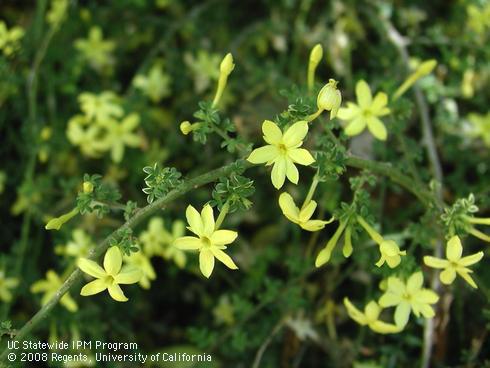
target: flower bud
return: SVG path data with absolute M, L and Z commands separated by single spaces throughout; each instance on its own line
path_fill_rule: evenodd
M 51 219 L 46 225 L 45 228 L 47 230 L 59 230 L 63 224 L 67 222 L 72 218 L 78 214 L 78 210 L 79 209 L 75 208 L 73 210 L 59 217 Z
M 86 193 L 92 193 L 94 189 L 94 185 L 90 182 L 89 181 L 85 181 L 84 183 L 83 181 L 83 192 Z
M 319 110 L 325 110 L 330 111 L 330 119 L 333 119 L 336 115 L 339 108 L 341 104 L 342 99 L 341 94 L 337 87 L 338 82 L 331 78 L 328 83 L 321 89 L 318 95 L 317 101 L 317 105 Z
M 310 57 L 309 61 L 315 65 L 318 65 L 320 62 L 323 56 L 323 49 L 321 45 L 322 44 L 316 44 L 310 53 Z
M 182 133 L 182 134 L 187 135 L 192 131 L 192 126 L 190 122 L 189 121 L 185 121 L 180 124 L 180 129 Z
M 220 65 L 220 73 L 224 74 L 228 76 L 233 70 L 235 66 L 233 62 L 233 57 L 231 53 L 228 53 L 223 59 Z

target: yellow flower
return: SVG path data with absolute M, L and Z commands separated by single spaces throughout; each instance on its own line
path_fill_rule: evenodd
M 97 125 L 88 123 L 86 117 L 82 115 L 76 115 L 69 120 L 66 133 L 69 141 L 75 146 L 79 146 L 82 153 L 86 156 L 95 158 L 100 156 L 107 149 L 102 143 L 103 133 L 103 129 Z M 86 128 L 86 124 L 90 124 Z
M 437 303 L 439 297 L 436 293 L 429 289 L 422 288 L 423 284 L 423 276 L 422 272 L 416 272 L 409 277 L 406 283 L 401 280 L 397 277 L 390 277 L 387 281 L 387 289 L 379 301 L 379 305 L 385 308 L 387 307 L 396 306 L 394 318 L 396 325 L 401 328 L 405 327 L 408 321 L 411 310 L 418 318 L 421 314 L 426 318 L 430 318 L 434 317 L 435 313 L 431 305 Z
M 279 198 L 279 205 L 285 217 L 289 219 L 292 222 L 297 224 L 305 230 L 314 232 L 324 228 L 325 225 L 333 221 L 333 217 L 330 221 L 314 220 L 310 219 L 314 212 L 317 206 L 317 202 L 311 199 L 306 206 L 304 205 L 300 210 L 295 204 L 293 199 L 291 195 L 287 193 L 282 193 Z
M 350 302 L 348 298 L 345 297 L 343 301 L 348 313 L 351 318 L 362 326 L 366 325 L 370 328 L 375 332 L 383 334 L 394 333 L 400 332 L 402 328 L 392 324 L 381 321 L 379 318 L 382 308 L 374 301 L 370 301 L 365 307 L 363 313 L 359 310 Z
M 38 293 L 43 292 L 44 294 L 41 300 L 41 304 L 43 305 L 47 304 L 50 299 L 57 293 L 59 289 L 63 284 L 62 280 L 54 270 L 48 270 L 46 274 L 46 279 L 40 280 L 34 283 L 31 287 L 31 293 Z M 68 292 L 60 299 L 60 304 L 64 306 L 68 310 L 71 312 L 75 312 L 79 309 L 76 303 L 72 298 Z
M 239 269 L 233 261 L 223 250 L 227 249 L 227 245 L 233 242 L 238 235 L 237 232 L 229 230 L 216 230 L 215 223 L 212 207 L 208 204 L 206 204 L 200 214 L 193 206 L 189 205 L 186 211 L 186 217 L 189 225 L 187 228 L 198 237 L 186 236 L 178 238 L 174 241 L 174 246 L 182 250 L 199 250 L 199 256 L 200 270 L 205 277 L 209 278 L 214 268 L 215 258 L 231 269 Z
M 122 267 L 122 255 L 120 250 L 117 246 L 113 246 L 107 250 L 104 257 L 103 268 L 93 261 L 85 258 L 79 259 L 78 266 L 82 271 L 95 278 L 95 280 L 85 285 L 81 290 L 80 294 L 83 296 L 90 296 L 101 292 L 107 289 L 111 297 L 115 300 L 120 302 L 124 302 L 128 300 L 121 289 L 120 284 L 133 284 L 139 282 L 142 275 L 139 269 L 132 267 Z
M 452 283 L 455 279 L 457 273 L 469 284 L 474 288 L 478 288 L 476 284 L 469 274 L 473 271 L 467 267 L 480 261 L 483 257 L 484 253 L 481 251 L 468 256 L 462 257 L 462 253 L 463 249 L 460 238 L 458 236 L 454 236 L 447 242 L 446 253 L 446 259 L 442 259 L 430 256 L 424 256 L 424 262 L 427 266 L 435 268 L 444 269 L 440 274 L 440 278 L 441 282 L 448 285 Z
M 265 120 L 262 126 L 263 138 L 269 144 L 253 150 L 247 160 L 254 164 L 266 163 L 266 166 L 273 165 L 271 176 L 272 182 L 275 188 L 279 189 L 283 186 L 286 176 L 292 183 L 297 184 L 299 179 L 299 174 L 297 169 L 295 163 L 306 166 L 310 165 L 315 161 L 311 154 L 305 149 L 299 147 L 303 144 L 303 140 L 308 132 L 308 124 L 305 120 L 297 122 L 287 129 L 284 135 L 280 129 L 273 121 Z
M 59 230 L 63 224 L 67 222 L 72 218 L 77 215 L 79 211 L 77 210 L 79 209 L 75 208 L 73 210 L 59 217 L 51 219 L 45 226 L 46 231 L 47 230 Z
M 151 281 L 156 279 L 156 274 L 150 260 L 142 251 L 138 251 L 125 258 L 127 264 L 133 266 L 141 271 L 141 277 L 139 281 L 140 286 L 145 289 L 149 289 Z
M 72 233 L 72 239 L 64 246 L 59 246 L 55 248 L 56 253 L 76 258 L 86 257 L 91 249 L 96 246 L 90 236 L 82 229 L 75 229 Z
M 117 95 L 110 91 L 105 91 L 97 95 L 97 94 L 85 92 L 80 94 L 78 98 L 80 108 L 85 114 L 89 121 L 94 120 L 98 123 L 101 124 L 112 118 L 118 118 L 122 117 L 124 112 L 119 103 L 119 99 Z
M 1 300 L 7 303 L 11 301 L 12 299 L 12 294 L 10 290 L 16 288 L 19 284 L 19 280 L 16 278 L 10 278 L 6 277 L 5 272 L 4 270 L 0 270 L 0 300 Z
M 100 27 L 94 26 L 90 29 L 88 39 L 79 39 L 75 41 L 75 48 L 80 51 L 83 57 L 89 64 L 92 68 L 99 72 L 108 72 L 114 63 L 114 59 L 112 53 L 115 48 L 115 43 L 112 41 L 108 41 L 103 39 L 102 31 Z
M 15 26 L 9 30 L 5 22 L 0 20 L 0 49 L 5 56 L 9 56 L 15 53 L 20 47 L 20 41 L 23 36 L 25 32 L 21 27 Z
M 380 258 L 376 264 L 377 267 L 380 267 L 386 262 L 390 268 L 394 268 L 398 266 L 401 262 L 401 256 L 406 255 L 406 251 L 400 251 L 399 247 L 395 241 L 391 240 L 386 240 L 372 227 L 361 217 L 357 215 L 357 220 L 360 225 L 364 228 L 369 235 L 379 246 L 379 250 L 381 254 Z
M 388 99 L 386 94 L 382 92 L 378 92 L 374 98 L 374 100 L 368 84 L 363 80 L 359 80 L 356 85 L 357 104 L 350 102 L 347 103 L 347 108 L 339 108 L 338 117 L 349 122 L 345 128 L 345 134 L 349 136 L 354 136 L 360 134 L 367 127 L 373 136 L 380 140 L 386 140 L 387 136 L 387 131 L 385 126 L 379 118 L 388 114 L 390 110 L 387 106 Z
M 161 65 L 155 63 L 149 71 L 148 76 L 142 75 L 137 75 L 135 78 L 133 83 L 135 87 L 143 91 L 145 95 L 149 97 L 152 102 L 156 103 L 160 102 L 162 98 L 166 97 L 170 95 L 170 77 L 164 73 Z
M 121 122 L 111 119 L 107 120 L 104 124 L 104 126 L 107 130 L 105 138 L 102 144 L 110 148 L 112 161 L 118 163 L 122 161 L 124 155 L 125 145 L 129 147 L 137 147 L 141 142 L 141 138 L 132 131 L 139 125 L 140 119 L 139 115 L 133 113 L 124 118 Z

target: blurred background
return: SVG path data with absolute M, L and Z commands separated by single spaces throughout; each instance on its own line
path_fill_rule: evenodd
M 237 135 L 246 142 L 261 142 L 261 121 L 278 117 L 302 96 L 311 106 L 317 95 L 306 92 L 306 76 L 310 49 L 319 42 L 325 51 L 317 72 L 316 92 L 330 78 L 338 79 L 344 100 L 353 100 L 356 81 L 364 78 L 374 91 L 392 92 L 403 81 L 408 69 L 427 59 L 437 59 L 438 67 L 418 84 L 426 98 L 444 173 L 444 197 L 448 203 L 474 192 L 482 212 L 490 214 L 490 113 L 488 109 L 490 68 L 490 2 L 484 0 L 382 1 L 253 0 L 244 2 L 216 0 L 22 1 L 0 1 L 0 210 L 2 215 L 0 249 L 0 332 L 3 344 L 12 330 L 21 327 L 55 291 L 74 268 L 75 261 L 122 224 L 128 199 L 142 207 L 147 204 L 144 166 L 176 167 L 186 179 L 217 168 L 241 156 L 222 147 L 220 136 L 209 135 L 200 140 L 180 133 L 179 123 L 193 120 L 200 102 L 213 100 L 223 55 L 231 51 L 236 65 L 220 104 L 220 113 L 233 121 Z M 314 255 L 302 256 L 310 237 L 284 220 L 276 203 L 277 194 L 263 168 L 246 172 L 255 185 L 251 209 L 227 216 L 226 228 L 238 230 L 239 238 L 230 249 L 241 270 L 232 272 L 220 264 L 209 281 L 200 276 L 197 257 L 171 248 L 171 241 L 184 233 L 186 205 L 201 206 L 218 195 L 212 185 L 193 191 L 135 229 L 134 238 L 149 257 L 138 261 L 147 269 L 147 282 L 125 287 L 128 303 L 116 303 L 105 293 L 88 298 L 79 296 L 79 285 L 70 290 L 71 300 L 63 302 L 31 336 L 42 340 L 97 339 L 105 341 L 136 341 L 143 351 L 207 352 L 213 354 L 213 366 L 232 367 L 309 367 L 407 367 L 420 362 L 424 323 L 415 319 L 402 334 L 381 336 L 350 321 L 341 302 L 345 296 L 362 304 L 374 293 L 385 272 L 372 267 L 377 254 L 357 251 L 349 261 L 339 257 L 318 271 L 312 270 Z M 490 268 L 481 266 L 475 271 L 485 289 L 455 288 L 446 293 L 436 335 L 431 367 L 490 367 L 488 336 L 490 284 Z M 385 231 L 399 237 L 411 251 L 409 266 L 413 268 L 430 247 L 433 231 L 424 221 L 424 209 L 399 188 L 380 178 L 372 190 L 372 207 Z M 79 216 L 54 233 L 44 230 L 47 219 L 71 211 L 85 174 L 100 174 L 111 199 L 122 203 L 120 209 L 103 206 L 89 215 Z M 430 182 L 430 171 L 421 142 L 422 133 L 412 96 L 406 95 L 387 127 L 406 136 L 407 149 L 423 179 Z M 358 172 L 346 168 L 330 156 L 332 176 L 316 193 L 325 214 L 329 214 L 352 195 L 347 180 Z M 349 142 L 349 148 L 358 154 L 390 162 L 405 171 L 398 142 L 381 143 L 363 136 Z M 300 186 L 287 188 L 293 193 L 306 193 L 313 173 L 304 172 Z M 327 227 L 312 243 L 323 244 L 333 233 Z M 400 34 L 402 49 L 393 41 Z M 468 247 L 482 243 L 468 239 Z M 368 240 L 361 240 L 355 245 L 362 248 Z M 181 363 L 161 367 L 188 367 Z

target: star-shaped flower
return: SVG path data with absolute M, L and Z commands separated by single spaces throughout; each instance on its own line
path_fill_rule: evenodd
M 239 269 L 232 260 L 223 250 L 227 249 L 227 245 L 233 242 L 238 235 L 237 232 L 229 230 L 220 230 L 216 229 L 212 207 L 208 204 L 206 204 L 200 214 L 193 206 L 189 205 L 186 211 L 186 217 L 189 225 L 187 229 L 194 233 L 198 237 L 186 236 L 178 238 L 174 241 L 174 246 L 182 250 L 199 250 L 199 256 L 200 270 L 205 277 L 209 278 L 214 268 L 215 258 L 231 269 Z
M 411 310 L 418 318 L 421 314 L 426 318 L 432 318 L 435 314 L 431 304 L 435 304 L 440 297 L 432 290 L 423 288 L 423 276 L 422 272 L 416 272 L 409 277 L 406 283 L 401 280 L 397 277 L 390 277 L 387 281 L 387 289 L 385 293 L 379 300 L 379 305 L 384 308 L 394 306 L 396 306 L 395 315 L 394 314 L 395 323 L 398 327 L 403 328 L 407 324 Z
M 442 259 L 430 256 L 424 256 L 424 262 L 427 266 L 435 268 L 444 269 L 440 274 L 440 279 L 443 284 L 451 284 L 455 279 L 457 274 L 461 276 L 464 280 L 474 288 L 478 288 L 476 284 L 469 274 L 472 272 L 467 266 L 473 265 L 481 260 L 484 254 L 482 251 L 473 254 L 468 256 L 462 257 L 462 253 L 463 249 L 460 238 L 458 236 L 454 236 L 447 242 L 446 253 L 446 259 Z
M 133 284 L 139 282 L 142 275 L 140 270 L 134 267 L 122 267 L 122 255 L 120 250 L 117 246 L 113 246 L 107 250 L 104 257 L 103 268 L 93 261 L 85 258 L 79 259 L 78 266 L 81 270 L 96 279 L 83 287 L 80 294 L 83 296 L 90 296 L 101 292 L 107 289 L 111 297 L 115 300 L 120 302 L 124 302 L 128 300 L 121 289 L 120 284 Z
M 338 117 L 342 120 L 350 121 L 345 128 L 345 133 L 350 136 L 354 136 L 359 134 L 367 127 L 373 136 L 380 140 L 386 140 L 387 136 L 387 131 L 385 126 L 379 118 L 388 114 L 390 110 L 387 106 L 388 98 L 386 94 L 379 91 L 373 99 L 371 91 L 368 84 L 363 80 L 359 80 L 356 85 L 357 104 L 350 102 L 347 103 L 347 108 L 340 108 L 338 112 Z
M 311 199 L 306 206 L 304 206 L 300 209 L 296 206 L 292 197 L 290 194 L 285 192 L 280 195 L 279 200 L 279 205 L 285 217 L 289 219 L 292 222 L 297 224 L 305 230 L 314 232 L 324 228 L 325 225 L 333 221 L 333 217 L 330 221 L 314 220 L 310 220 L 317 206 L 317 202 Z
M 353 305 L 347 297 L 343 301 L 349 315 L 352 319 L 358 323 L 363 326 L 367 325 L 375 332 L 384 334 L 401 332 L 402 328 L 392 324 L 384 322 L 379 320 L 379 316 L 382 310 L 382 308 L 374 301 L 370 301 L 365 307 L 363 313 Z
M 48 270 L 46 274 L 46 279 L 40 280 L 31 285 L 31 293 L 44 293 L 40 303 L 43 305 L 47 304 L 52 297 L 56 294 L 63 283 L 63 281 L 56 272 L 52 270 Z M 60 299 L 60 304 L 64 306 L 68 310 L 71 312 L 75 312 L 79 309 L 76 303 L 72 298 L 68 292 Z
M 114 162 L 119 163 L 123 159 L 126 144 L 129 147 L 137 147 L 141 141 L 141 137 L 132 131 L 139 125 L 140 119 L 138 114 L 130 114 L 120 122 L 112 119 L 106 121 L 104 125 L 107 129 L 105 141 L 106 146 L 110 147 L 111 151 L 111 157 Z
M 306 166 L 310 165 L 315 161 L 311 154 L 305 149 L 299 147 L 303 144 L 303 140 L 308 132 L 308 124 L 305 120 L 297 122 L 288 128 L 284 134 L 278 126 L 272 121 L 265 120 L 262 126 L 263 136 L 268 145 L 253 150 L 247 160 L 254 164 L 260 164 L 264 163 L 268 166 L 273 165 L 271 176 L 273 186 L 278 189 L 282 187 L 285 181 L 286 176 L 292 183 L 297 184 L 299 179 L 298 169 L 296 168 L 295 163 Z

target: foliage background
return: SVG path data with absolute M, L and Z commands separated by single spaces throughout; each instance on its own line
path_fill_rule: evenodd
M 13 55 L 0 55 L 0 176 L 2 225 L 0 269 L 21 280 L 10 303 L 2 303 L 0 319 L 18 329 L 40 306 L 40 295 L 30 293 L 30 286 L 52 268 L 62 275 L 69 263 L 53 250 L 71 240 L 75 229 L 84 229 L 96 243 L 124 222 L 120 211 L 98 219 L 94 214 L 77 218 L 55 233 L 43 229 L 48 218 L 71 210 L 85 173 L 103 175 L 104 182 L 120 190 L 123 204 L 129 199 L 145 206 L 143 167 L 155 164 L 176 168 L 188 178 L 221 166 L 240 156 L 221 147 L 221 137 L 209 135 L 205 146 L 180 133 L 179 122 L 191 119 L 200 102 L 212 100 L 222 56 L 232 51 L 236 65 L 225 93 L 221 111 L 235 123 L 237 135 L 250 142 L 259 141 L 261 121 L 273 118 L 304 95 L 309 49 L 321 42 L 326 54 L 317 72 L 317 80 L 339 79 L 344 100 L 352 100 L 355 81 L 365 78 L 374 90 L 392 91 L 402 82 L 405 70 L 397 49 L 389 39 L 378 17 L 386 17 L 409 41 L 409 53 L 420 60 L 438 59 L 436 71 L 419 83 L 427 99 L 444 174 L 444 198 L 449 204 L 474 192 L 481 214 L 490 214 L 489 183 L 489 122 L 485 135 L 472 134 L 471 114 L 487 115 L 489 92 L 489 3 L 485 1 L 292 1 L 176 1 L 170 0 L 72 1 L 58 30 L 54 33 L 44 18 L 51 5 L 47 0 L 1 2 L 0 16 L 9 28 L 20 25 L 26 32 Z M 374 295 L 384 273 L 371 265 L 376 261 L 366 237 L 357 240 L 353 257 L 347 261 L 338 256 L 328 266 L 313 271 L 313 254 L 305 255 L 307 243 L 322 244 L 333 234 L 329 226 L 313 240 L 281 216 L 277 204 L 277 193 L 264 169 L 252 169 L 245 174 L 256 183 L 252 209 L 228 216 L 227 228 L 237 229 L 241 237 L 230 249 L 241 270 L 232 272 L 219 266 L 209 281 L 199 276 L 196 257 L 190 256 L 184 269 L 162 258 L 151 259 L 157 275 L 149 291 L 134 286 L 127 288 L 128 304 L 115 303 L 104 294 L 89 298 L 78 297 L 78 286 L 71 292 L 80 307 L 74 314 L 59 306 L 32 337 L 69 339 L 75 333 L 88 340 L 123 341 L 132 338 L 146 351 L 161 351 L 174 348 L 211 352 L 223 366 L 251 366 L 259 348 L 271 337 L 260 367 L 405 367 L 420 359 L 423 339 L 423 320 L 412 322 L 402 334 L 382 336 L 360 327 L 348 319 L 341 302 L 345 295 L 362 305 Z M 475 270 L 480 288 L 477 292 L 461 285 L 446 290 L 438 318 L 444 322 L 436 332 L 433 367 L 479 367 L 489 365 L 488 325 L 489 321 L 490 273 L 486 259 Z M 139 114 L 138 146 L 125 149 L 122 161 L 116 163 L 107 151 L 99 158 L 88 157 L 67 138 L 68 121 L 81 111 L 77 99 L 82 92 L 100 93 L 105 90 L 116 93 L 125 112 Z M 380 176 L 369 190 L 371 211 L 384 231 L 402 240 L 411 257 L 406 272 L 416 269 L 433 245 L 434 227 L 424 214 L 424 209 L 410 194 Z M 375 142 L 364 136 L 346 143 L 352 152 L 392 164 L 404 171 L 410 170 L 400 145 L 404 144 L 422 179 L 428 183 L 432 178 L 413 99 L 408 94 L 387 124 L 392 138 L 386 143 Z M 348 181 L 360 171 L 348 168 L 337 180 L 334 175 L 318 189 L 316 197 L 327 215 L 352 196 Z M 115 45 L 102 68 L 93 65 L 94 55 L 83 53 L 74 45 L 95 26 L 100 27 L 104 38 Z M 167 227 L 176 219 L 183 219 L 187 203 L 199 207 L 211 199 L 212 185 L 187 194 L 160 214 Z M 166 88 L 154 102 L 133 84 L 136 75 L 146 75 L 154 65 L 162 66 Z M 306 193 L 312 173 L 305 170 L 299 186 L 287 188 L 293 193 Z M 300 324 L 271 335 L 282 319 L 290 318 Z M 332 171 L 344 171 L 344 164 L 331 159 Z M 482 243 L 467 237 L 469 249 L 480 249 Z M 303 108 L 311 109 L 312 95 L 305 100 Z M 146 223 L 135 230 L 136 236 L 146 229 Z M 315 338 L 302 338 L 301 333 L 314 333 Z

